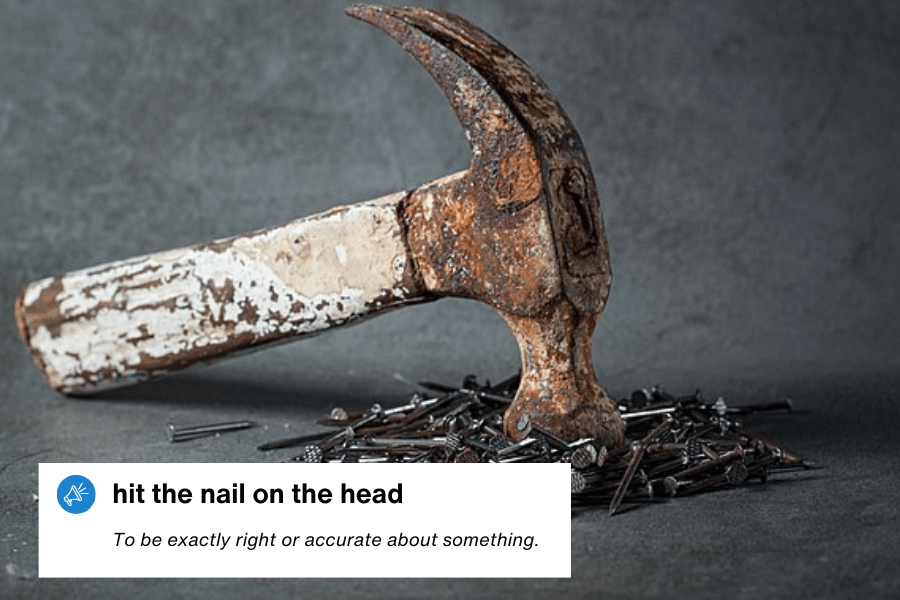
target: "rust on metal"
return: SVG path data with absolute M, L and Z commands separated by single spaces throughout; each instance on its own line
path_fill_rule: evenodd
M 404 205 L 404 222 L 411 253 L 429 293 L 467 297 L 492 305 L 503 315 L 520 344 L 524 376 L 518 396 L 506 415 L 506 431 L 514 439 L 525 437 L 513 425 L 522 415 L 570 440 L 602 431 L 608 446 L 621 444 L 624 432 L 615 406 L 596 379 L 589 354 L 596 320 L 605 306 L 611 278 L 608 251 L 596 187 L 583 145 L 568 116 L 538 76 L 510 50 L 472 24 L 447 12 L 410 8 L 353 7 L 350 14 L 381 27 L 424 66 L 444 92 L 465 131 L 472 150 L 471 167 L 461 178 L 416 190 Z

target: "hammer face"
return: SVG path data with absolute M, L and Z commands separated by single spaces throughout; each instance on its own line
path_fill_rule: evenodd
M 543 427 L 568 441 L 593 436 L 601 444 L 610 448 L 620 445 L 624 440 L 624 427 L 616 406 L 596 380 L 590 352 L 596 316 L 580 314 L 570 302 L 561 301 L 538 317 L 525 317 L 508 314 L 503 315 L 519 343 L 522 361 L 521 382 L 514 402 L 506 412 L 504 420 L 507 436 L 516 441 L 527 436 L 532 425 Z

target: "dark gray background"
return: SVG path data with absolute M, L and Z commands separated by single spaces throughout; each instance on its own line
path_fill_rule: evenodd
M 310 430 L 316 417 L 331 407 L 396 402 L 413 390 L 393 375 L 457 383 L 467 372 L 497 380 L 518 369 L 518 349 L 500 317 L 472 302 L 449 300 L 399 311 L 367 323 L 90 400 L 69 400 L 47 390 L 15 334 L 11 303 L 19 286 L 46 275 L 258 228 L 422 183 L 467 166 L 468 152 L 460 129 L 429 75 L 379 31 L 342 16 L 343 2 L 0 2 L 0 373 L 0 595 L 7 597 L 202 596 L 453 597 L 544 597 L 551 592 L 577 597 L 890 597 L 900 591 L 895 422 L 900 413 L 899 273 L 900 261 L 900 15 L 895 2 L 431 2 L 474 20 L 520 54 L 554 90 L 582 135 L 599 183 L 615 272 L 611 300 L 595 337 L 595 362 L 601 380 L 615 397 L 658 382 L 677 394 L 700 388 L 736 403 L 794 398 L 796 414 L 758 418 L 752 426 L 825 468 L 759 486 L 645 507 L 608 520 L 600 510 L 572 513 L 572 580 L 402 581 L 318 580 L 37 580 L 37 464 L 69 461 L 281 461 L 291 453 L 264 455 L 253 448 L 262 441 Z M 261 427 L 228 436 L 170 446 L 161 429 L 167 420 L 188 423 L 254 418 Z M 520 498 L 459 499 L 475 511 Z

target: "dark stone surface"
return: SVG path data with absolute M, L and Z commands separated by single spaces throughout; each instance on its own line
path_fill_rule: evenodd
M 256 443 L 313 428 L 314 418 L 331 407 L 395 402 L 411 390 L 393 375 L 452 382 L 471 372 L 497 381 L 518 368 L 518 352 L 503 322 L 487 308 L 460 300 L 409 308 L 361 325 L 94 399 L 68 400 L 46 389 L 15 333 L 11 302 L 20 285 L 42 276 L 249 230 L 416 185 L 467 166 L 467 149 L 457 123 L 428 75 L 379 31 L 343 17 L 341 2 L 6 2 L 0 6 L 0 307 L 0 503 L 0 597 L 314 596 L 367 597 L 621 597 L 895 597 L 900 590 L 895 425 L 900 413 L 900 13 L 892 2 L 434 2 L 475 21 L 525 58 L 553 89 L 581 132 L 600 184 L 615 276 L 609 306 L 598 328 L 594 348 L 599 377 L 616 397 L 658 382 L 680 394 L 696 387 L 738 403 L 794 398 L 797 413 L 756 419 L 752 426 L 824 468 L 757 486 L 643 507 L 608 520 L 601 511 L 573 512 L 571 580 L 37 580 L 37 464 L 64 461 L 279 461 L 287 455 L 255 452 Z M 260 421 L 259 429 L 170 446 L 162 430 L 168 418 L 184 424 L 246 418 Z

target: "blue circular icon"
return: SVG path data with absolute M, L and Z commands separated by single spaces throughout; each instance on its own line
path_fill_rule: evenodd
M 96 496 L 95 488 L 92 482 L 88 478 L 81 475 L 71 475 L 62 480 L 57 489 L 57 500 L 62 509 L 71 514 L 80 514 L 86 512 L 94 503 Z

